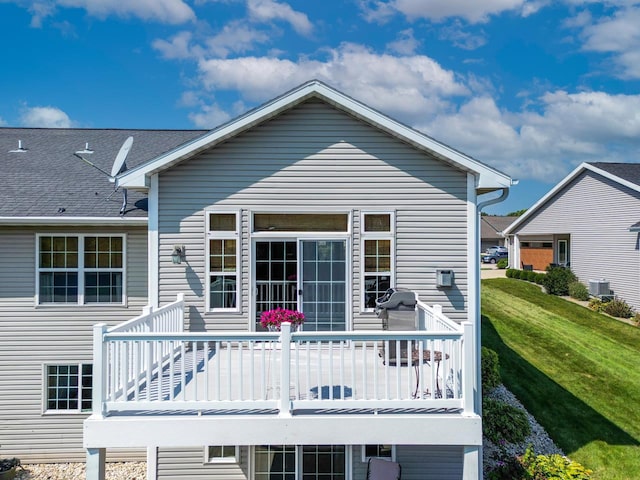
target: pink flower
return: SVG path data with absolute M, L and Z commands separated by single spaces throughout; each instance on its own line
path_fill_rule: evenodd
M 298 311 L 285 309 L 279 307 L 274 310 L 270 310 L 262 312 L 260 322 L 263 328 L 280 330 L 282 322 L 289 322 L 294 328 L 303 324 L 305 318 L 303 313 Z

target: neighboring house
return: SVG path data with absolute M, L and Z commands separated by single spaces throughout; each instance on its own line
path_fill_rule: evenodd
M 0 432 L 1 456 L 19 456 L 23 463 L 54 461 L 83 461 L 82 424 L 91 408 L 92 326 L 99 321 L 114 325 L 137 315 L 148 302 L 147 266 L 147 197 L 130 191 L 125 215 L 118 215 L 124 199 L 121 191 L 114 193 L 114 184 L 109 182 L 108 175 L 120 147 L 130 135 L 135 140 L 126 161 L 129 166 L 135 166 L 204 133 L 200 131 L 174 131 L 0 128 L 0 161 L 3 183 L 0 193 Z M 75 151 L 106 172 L 102 172 L 74 156 Z
M 481 242 L 480 251 L 484 252 L 489 248 L 493 246 L 506 246 L 506 241 L 503 232 L 518 217 L 508 216 L 501 216 L 483 215 L 480 217 L 481 237 Z
M 640 212 L 640 163 L 582 163 L 504 231 L 510 240 L 514 266 L 531 265 L 537 270 L 544 270 L 549 264 L 568 265 L 584 284 L 604 280 L 608 281 L 612 291 L 636 309 L 640 309 L 640 255 L 638 249 L 638 239 Z
M 2 278 L 19 269 L 21 279 L 2 300 L 14 309 L 3 307 L 0 362 L 2 384 L 22 389 L 0 393 L 1 404 L 25 415 L 19 423 L 5 417 L 14 433 L 2 448 L 30 459 L 59 461 L 77 457 L 85 447 L 88 479 L 103 479 L 105 454 L 135 457 L 145 448 L 150 478 L 173 479 L 217 478 L 230 479 L 306 478 L 363 479 L 368 456 L 389 457 L 402 464 L 403 479 L 476 479 L 481 477 L 479 270 L 479 210 L 497 199 L 482 203 L 478 195 L 501 190 L 503 199 L 511 183 L 510 177 L 397 122 L 319 82 L 313 80 L 210 132 L 168 132 L 162 148 L 140 131 L 133 145 L 157 149 L 131 163 L 115 184 L 148 199 L 147 227 L 143 227 L 144 214 L 117 216 L 118 202 L 103 223 L 86 218 L 57 225 L 51 213 L 39 224 L 21 227 L 22 218 L 5 220 L 15 235 L 0 235 L 5 245 Z M 268 332 L 258 324 L 261 312 L 280 306 L 300 310 L 307 316 L 302 331 Z M 389 286 L 415 291 L 418 306 L 391 313 L 386 332 L 373 307 Z M 47 411 L 47 403 L 58 407 L 72 389 L 85 400 L 91 392 L 93 413 L 80 429 L 80 414 Z M 98 266 L 97 296 L 118 304 L 83 305 L 95 290 L 92 259 L 108 261 L 110 268 Z M 103 200 L 109 193 L 109 180 L 85 164 L 85 173 L 105 183 L 86 190 Z M 394 330 L 393 323 L 408 315 L 416 331 Z M 43 305 L 51 275 L 56 305 Z M 61 249 L 48 246 L 67 236 L 80 238 Z M 48 206 L 55 209 L 90 201 L 84 198 Z M 77 378 L 78 387 L 64 389 L 59 379 Z M 56 441 L 67 446 L 48 454 L 46 448 Z M 68 265 L 77 253 L 84 265 Z M 77 300 L 72 282 L 81 280 Z M 110 247 L 93 249 L 107 238 Z M 71 374 L 63 365 L 79 365 Z M 25 395 L 33 410 L 22 407 Z M 5 324 L 12 337 L 5 341 Z

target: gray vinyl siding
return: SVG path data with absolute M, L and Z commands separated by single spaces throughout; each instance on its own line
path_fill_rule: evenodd
M 204 479 L 245 480 L 249 479 L 249 466 L 248 457 L 249 447 L 240 447 L 240 463 L 204 463 L 204 447 L 195 447 L 193 448 L 163 448 L 158 450 L 158 461 L 157 480 L 192 480 Z
M 160 303 L 165 304 L 173 300 L 178 292 L 185 292 L 191 330 L 213 329 L 232 330 L 248 328 L 251 242 L 249 237 L 250 217 L 252 211 L 288 212 L 295 208 L 310 211 L 342 211 L 351 213 L 352 285 L 352 306 L 354 328 L 366 328 L 378 324 L 374 314 L 360 314 L 360 214 L 362 210 L 396 211 L 396 272 L 397 286 L 416 290 L 424 302 L 442 304 L 446 313 L 456 320 L 465 320 L 467 309 L 467 174 L 323 103 L 312 101 L 303 104 L 231 140 L 161 173 L 159 183 Z M 205 313 L 205 211 L 214 207 L 235 208 L 242 214 L 242 294 L 239 313 Z M 453 268 L 457 285 L 448 291 L 435 288 L 436 268 Z M 170 256 L 174 244 L 186 245 L 186 265 L 172 265 Z
M 92 326 L 102 322 L 112 325 L 139 315 L 147 300 L 147 235 L 145 226 L 126 230 L 111 227 L 97 228 L 53 227 L 33 228 L 3 227 L 0 231 L 0 358 L 0 440 L 3 456 L 18 456 L 23 463 L 38 462 L 84 461 L 85 453 L 82 447 L 83 422 L 87 414 L 43 414 L 43 366 L 47 364 L 67 364 L 90 363 L 92 359 Z M 61 233 L 72 234 L 89 233 L 126 234 L 127 257 L 126 280 L 127 306 L 35 306 L 36 268 L 36 233 Z M 115 458 L 146 458 L 143 451 L 113 452 Z
M 250 447 L 244 446 L 240 448 L 240 462 L 236 464 L 204 464 L 204 447 L 174 449 L 160 449 L 158 453 L 158 480 L 216 479 L 225 480 L 251 480 L 249 461 Z M 462 480 L 463 451 L 462 447 L 442 446 L 432 446 L 400 445 L 396 448 L 396 461 L 402 466 L 402 480 Z M 362 461 L 361 445 L 352 447 L 352 480 L 366 480 L 367 463 Z
M 582 282 L 588 285 L 589 280 L 605 278 L 610 281 L 611 289 L 636 309 L 640 309 L 640 253 L 638 249 L 638 233 L 630 232 L 629 227 L 637 222 L 640 217 L 640 194 L 628 188 L 594 173 L 587 171 L 577 177 L 542 207 L 516 232 L 524 242 L 527 237 L 534 237 L 544 235 L 554 235 L 554 249 L 558 248 L 556 239 L 569 237 L 570 266 Z

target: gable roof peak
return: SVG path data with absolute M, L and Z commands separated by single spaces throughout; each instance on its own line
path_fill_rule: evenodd
M 457 168 L 476 174 L 478 179 L 476 187 L 480 194 L 496 190 L 509 188 L 512 184 L 512 179 L 507 175 L 426 135 L 399 122 L 354 99 L 319 80 L 315 79 L 304 83 L 226 123 L 196 139 L 124 173 L 116 178 L 116 185 L 131 188 L 147 188 L 149 175 L 165 170 L 207 149 L 211 148 L 291 109 L 313 97 L 318 97 L 327 103 L 384 132 Z
M 585 171 L 589 171 L 594 173 L 611 181 L 635 191 L 640 192 L 640 163 L 604 162 L 583 162 L 558 183 L 523 214 L 504 230 L 504 234 L 511 234 L 520 225 L 533 215 L 567 185 Z

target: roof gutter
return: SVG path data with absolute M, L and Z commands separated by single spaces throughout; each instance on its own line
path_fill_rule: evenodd
M 500 189 L 502 192 L 500 196 L 492 199 L 487 200 L 483 202 L 478 203 L 477 209 L 479 214 L 485 207 L 504 201 L 508 197 L 509 193 L 509 187 L 505 187 Z M 513 185 L 517 185 L 517 181 L 514 181 Z
M 147 217 L 135 217 L 131 218 L 113 217 L 0 217 L 0 225 L 8 226 L 13 225 L 90 225 L 113 226 L 120 226 L 124 225 L 131 226 L 145 226 L 149 223 Z

